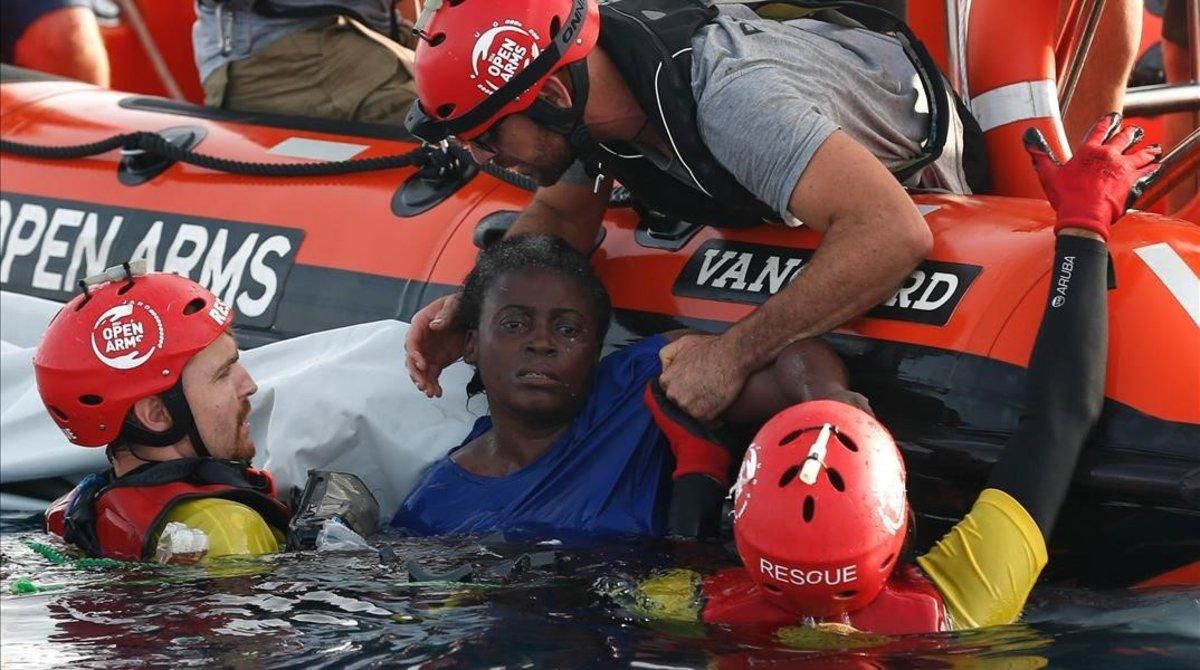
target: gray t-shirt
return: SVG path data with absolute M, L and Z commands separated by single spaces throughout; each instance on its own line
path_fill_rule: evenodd
M 252 0 L 231 0 L 222 11 L 228 16 L 224 27 L 218 24 L 216 9 L 209 3 L 196 2 L 197 19 L 193 26 L 193 47 L 201 81 L 205 80 L 219 67 L 226 63 L 251 57 L 279 39 L 298 31 L 311 29 L 329 22 L 330 17 L 308 18 L 269 18 L 251 12 Z M 301 8 L 322 5 L 348 8 L 362 17 L 370 28 L 386 35 L 390 30 L 390 0 L 272 0 L 273 4 L 281 8 Z M 222 37 L 228 44 L 228 50 L 222 54 Z
M 927 134 L 929 122 L 927 101 L 913 65 L 896 39 L 870 30 L 849 28 L 816 20 L 777 21 L 760 18 L 744 5 L 721 5 L 719 19 L 697 32 L 692 41 L 692 85 L 700 134 L 711 153 L 744 186 L 779 213 L 786 225 L 799 225 L 787 210 L 791 193 L 818 148 L 836 129 L 842 129 L 890 168 L 915 156 Z M 963 193 L 970 193 L 962 166 L 962 126 L 956 112 L 951 115 L 948 137 L 940 157 L 905 185 Z M 686 184 L 694 185 L 683 164 L 648 147 L 640 147 L 645 158 Z M 576 164 L 563 178 L 571 182 L 587 181 L 586 173 Z
M 782 215 L 785 222 L 793 222 L 787 210 L 792 190 L 818 148 L 839 127 L 889 167 L 915 156 L 928 132 L 927 102 L 913 65 L 896 39 L 875 32 L 806 19 L 784 23 L 758 18 L 747 6 L 722 5 L 719 18 L 693 37 L 692 85 L 700 134 L 712 154 L 749 190 Z M 946 144 L 940 158 L 917 175 L 908 185 L 970 193 L 961 164 L 962 122 L 953 114 Z

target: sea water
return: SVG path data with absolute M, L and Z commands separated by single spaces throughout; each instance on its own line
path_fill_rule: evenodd
M 896 637 L 834 633 L 800 628 L 765 636 L 680 621 L 645 621 L 623 604 L 622 586 L 681 565 L 707 572 L 732 563 L 728 548 L 717 544 L 638 542 L 521 544 L 490 539 L 416 540 L 382 535 L 370 540 L 382 553 L 306 553 L 224 562 L 215 566 L 99 565 L 85 568 L 77 560 L 56 564 L 30 547 L 40 543 L 70 553 L 39 530 L 36 520 L 10 514 L 0 516 L 0 663 L 5 668 L 279 667 L 314 668 L 406 667 L 423 668 L 1067 668 L 1200 668 L 1200 588 L 1102 592 L 1055 587 L 1037 589 L 1020 624 L 962 633 Z M 471 565 L 473 582 L 411 582 L 410 567 L 437 576 Z

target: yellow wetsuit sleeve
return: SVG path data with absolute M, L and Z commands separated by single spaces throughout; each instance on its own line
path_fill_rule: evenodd
M 700 620 L 701 610 L 700 589 L 702 580 L 700 574 L 692 570 L 680 568 L 664 571 L 622 589 L 609 593 L 634 616 L 654 621 L 695 622 Z
M 202 531 L 207 535 L 210 544 L 205 560 L 225 556 L 239 556 L 268 554 L 278 552 L 283 538 L 282 533 L 268 525 L 261 515 L 248 506 L 234 501 L 217 498 L 200 498 L 181 502 L 169 511 L 162 525 L 174 521 Z
M 961 521 L 927 553 L 916 560 L 942 594 L 954 629 L 958 630 L 1013 623 L 1020 614 L 1031 590 L 1047 561 L 1047 550 L 1040 530 L 1028 512 L 1012 497 L 999 489 L 984 489 L 967 516 Z

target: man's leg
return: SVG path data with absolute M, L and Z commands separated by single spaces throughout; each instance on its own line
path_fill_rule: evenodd
M 1186 23 L 1186 4 L 1184 0 L 1169 0 L 1163 19 L 1163 37 L 1162 42 L 1164 69 L 1168 83 L 1181 83 L 1191 81 L 1200 74 L 1192 72 L 1192 65 L 1188 51 Z M 1163 145 L 1168 150 L 1176 145 L 1200 125 L 1200 113 L 1189 111 L 1164 115 L 1165 135 Z M 1197 192 L 1200 176 L 1194 175 L 1183 181 L 1166 195 L 1166 213 L 1174 212 L 1186 205 Z
M 297 32 L 280 39 L 252 57 L 231 63 L 213 73 L 204 83 L 207 104 L 237 110 L 310 116 L 334 119 L 401 123 L 409 105 L 415 97 L 410 76 L 393 54 L 348 26 L 331 20 L 331 25 Z
M 348 25 L 337 25 L 325 33 L 324 84 L 330 95 L 342 101 L 339 106 L 342 113 L 357 121 L 402 125 L 409 108 L 416 97 L 414 83 L 411 76 L 394 53 Z
M 1069 107 L 1063 121 L 1067 139 L 1075 150 L 1095 120 L 1106 113 L 1123 111 L 1126 85 L 1136 58 L 1140 39 L 1143 7 L 1141 0 L 1107 0 L 1089 53 Z M 1065 13 L 1069 0 L 1060 0 L 1060 32 Z
M 205 104 L 232 110 L 336 118 L 336 112 L 331 101 L 320 85 L 322 52 L 320 35 L 324 28 L 300 31 L 281 38 L 250 57 L 228 63 L 215 71 L 203 82 L 205 93 Z

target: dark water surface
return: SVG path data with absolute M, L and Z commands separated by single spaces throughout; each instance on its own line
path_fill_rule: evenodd
M 56 565 L 29 547 L 30 542 L 53 544 L 32 522 L 7 514 L 0 519 L 0 660 L 2 668 L 274 667 L 319 668 L 402 667 L 437 668 L 995 668 L 1200 668 L 1200 588 L 1109 593 L 1044 587 L 1036 592 L 1022 624 L 965 633 L 890 638 L 805 631 L 789 639 L 747 638 L 731 631 L 684 624 L 647 624 L 603 594 L 618 588 L 622 578 L 681 565 L 707 570 L 729 563 L 728 556 L 720 546 L 673 545 L 663 542 L 557 549 L 557 561 L 545 567 L 526 567 L 520 556 L 552 548 L 461 540 L 438 542 L 387 537 L 372 539 L 395 555 L 308 553 L 205 567 L 128 566 L 86 569 L 74 564 Z M 475 565 L 480 584 L 409 583 L 406 560 L 440 573 L 465 563 Z M 18 595 L 13 590 L 30 583 L 42 591 Z

